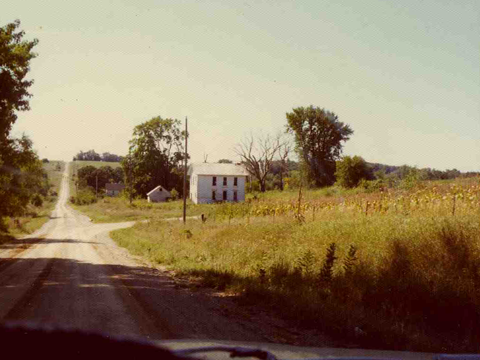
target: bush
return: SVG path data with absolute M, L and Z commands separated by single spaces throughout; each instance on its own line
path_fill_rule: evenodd
M 179 193 L 176 189 L 172 189 L 170 192 L 171 196 L 171 199 L 174 200 L 178 199 Z
M 352 188 L 357 186 L 362 179 L 368 179 L 372 177 L 369 169 L 364 159 L 358 156 L 351 157 L 346 155 L 341 161 L 337 161 L 336 166 L 336 170 L 335 174 L 337 181 L 339 185 L 345 188 Z
M 381 179 L 371 180 L 367 180 L 363 179 L 359 182 L 358 186 L 366 190 L 366 192 L 375 192 L 383 190 L 388 187 L 385 181 Z
M 98 200 L 97 199 L 94 192 L 91 188 L 85 188 L 80 190 L 79 190 L 75 199 L 74 203 L 78 205 L 86 205 L 94 203 Z

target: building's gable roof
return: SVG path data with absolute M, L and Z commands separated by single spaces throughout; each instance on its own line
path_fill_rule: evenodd
M 160 185 L 156 187 L 149 192 L 148 191 L 147 196 L 149 196 L 155 192 L 158 191 L 162 191 L 162 193 L 166 193 L 167 195 L 171 195 L 169 191 L 164 188 Z
M 221 163 L 195 163 L 190 165 L 188 173 L 190 175 L 196 174 L 199 175 L 205 175 L 234 176 L 247 176 L 249 175 L 245 168 L 241 165 Z
M 106 183 L 105 185 L 105 189 L 108 191 L 122 191 L 125 187 L 125 185 L 120 183 Z

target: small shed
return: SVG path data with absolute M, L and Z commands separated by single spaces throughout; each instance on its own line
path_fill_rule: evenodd
M 160 185 L 151 190 L 149 193 L 147 193 L 148 202 L 163 202 L 167 200 L 168 198 L 172 198 L 170 192 L 165 189 Z
M 117 196 L 120 192 L 124 190 L 125 186 L 124 184 L 118 183 L 106 183 L 105 186 L 105 191 L 107 196 Z

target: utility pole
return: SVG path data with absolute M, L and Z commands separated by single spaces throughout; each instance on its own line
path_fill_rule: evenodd
M 188 119 L 186 116 L 185 125 L 185 153 L 184 158 L 185 156 L 184 169 L 183 190 L 183 223 L 186 224 L 186 204 L 187 178 L 187 164 L 188 158 L 187 160 L 188 154 L 187 148 L 188 144 Z

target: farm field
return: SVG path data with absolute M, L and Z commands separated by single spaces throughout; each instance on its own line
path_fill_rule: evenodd
M 62 177 L 65 166 L 65 162 L 61 161 L 51 161 L 48 163 L 43 163 L 43 167 L 47 174 L 51 187 L 48 196 L 44 198 L 43 204 L 39 208 L 29 204 L 25 215 L 14 219 L 10 218 L 6 220 L 9 235 L 14 236 L 21 236 L 29 234 L 36 230 L 49 220 L 50 214 L 54 208 L 56 203 Z
M 189 279 L 192 286 L 209 286 L 227 294 L 238 296 L 239 301 L 261 303 L 277 311 L 293 323 L 327 330 L 343 339 L 350 339 L 363 347 L 381 347 L 401 350 L 466 352 L 479 350 L 480 334 L 480 181 L 476 178 L 451 181 L 422 182 L 410 189 L 389 189 L 369 193 L 359 189 L 346 191 L 332 188 L 305 192 L 299 205 L 298 192 L 268 193 L 241 204 L 202 205 L 201 211 L 207 215 L 207 222 L 189 220 L 185 228 L 181 222 L 166 222 L 152 215 L 149 223 L 139 223 L 132 228 L 115 231 L 111 235 L 118 244 L 158 265 L 166 266 L 180 277 Z

